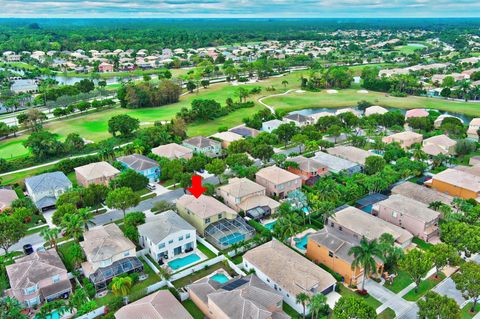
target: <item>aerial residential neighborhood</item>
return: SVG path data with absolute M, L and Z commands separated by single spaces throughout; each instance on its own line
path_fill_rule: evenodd
M 181 1 L 56 1 L 50 2 L 27 0 L 3 4 L 0 16 L 0 292 L 0 319 L 369 319 L 480 319 L 480 35 L 479 4 L 447 1 L 435 5 L 427 1 L 308 3 L 278 1 L 230 3 L 224 0 L 195 2 Z

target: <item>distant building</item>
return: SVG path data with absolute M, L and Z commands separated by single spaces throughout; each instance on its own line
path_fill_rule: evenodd
M 161 157 L 165 157 L 171 160 L 183 158 L 184 159 L 191 159 L 193 156 L 193 150 L 184 146 L 175 143 L 171 143 L 169 144 L 161 145 L 155 148 L 152 148 L 152 153 L 156 155 Z
M 364 115 L 366 116 L 370 116 L 376 114 L 377 114 L 381 115 L 387 113 L 388 111 L 387 109 L 380 106 L 370 106 L 365 109 L 365 111 Z
M 242 139 L 244 138 L 240 135 L 232 132 L 226 131 L 228 132 L 220 132 L 216 133 L 211 136 L 212 137 L 221 141 L 222 148 L 227 149 L 230 144 L 235 141 L 237 141 Z
M 285 116 L 283 118 L 283 122 L 286 123 L 294 123 L 296 126 L 301 127 L 312 124 L 313 120 L 309 117 L 298 113 L 292 113 Z
M 301 189 L 302 183 L 301 178 L 297 175 L 276 166 L 271 166 L 260 169 L 255 175 L 256 177 L 256 182 L 266 188 L 266 194 L 269 196 L 275 196 L 279 198 L 283 198 L 287 196 L 291 192 L 297 189 Z
M 328 167 L 325 165 L 319 162 L 313 158 L 307 158 L 303 156 L 297 156 L 288 159 L 289 162 L 297 163 L 298 167 L 291 167 L 293 166 L 288 167 L 288 171 L 300 176 L 304 184 L 313 185 L 317 181 L 319 177 L 324 175 L 328 173 Z
M 217 157 L 221 155 L 221 143 L 212 139 L 207 138 L 202 136 L 196 136 L 183 141 L 183 146 L 192 149 L 194 152 L 203 154 L 210 157 Z
M 104 63 L 101 63 L 98 67 L 99 72 L 113 72 L 114 70 L 114 69 L 112 64 L 103 62 Z
M 472 139 L 477 140 L 479 139 L 478 131 L 480 128 L 480 118 L 474 118 L 470 121 L 469 126 L 467 132 L 467 136 Z
M 479 200 L 480 190 L 480 174 L 475 171 L 475 167 L 467 167 L 457 166 L 454 168 L 449 168 L 433 176 L 431 179 L 424 184 L 440 192 L 445 193 L 451 196 L 466 199 L 472 199 Z
M 424 140 L 423 143 L 422 149 L 427 155 L 435 156 L 439 154 L 449 155 L 455 155 L 455 147 L 457 143 L 456 141 L 450 138 L 446 135 L 443 134 L 441 135 L 434 136 Z
M 9 189 L 0 189 L 0 213 L 5 210 L 12 207 L 11 206 L 11 205 L 14 200 L 18 199 L 17 192 L 16 194 L 15 190 Z
M 33 202 L 40 211 L 44 211 L 55 207 L 55 205 L 57 198 L 68 190 L 72 188 L 72 182 L 66 177 L 64 173 L 57 171 L 59 172 L 46 173 L 31 177 L 25 179 L 25 185 L 28 193 Z
M 341 172 L 347 173 L 347 174 L 351 175 L 355 173 L 360 173 L 362 170 L 362 166 L 357 163 L 352 162 L 348 160 L 343 159 L 333 155 L 331 155 L 320 151 L 315 153 L 313 159 L 323 165 L 328 167 L 328 171 L 337 174 Z
M 391 189 L 392 194 L 398 194 L 412 199 L 423 203 L 429 205 L 434 202 L 440 202 L 446 205 L 451 205 L 454 198 L 451 196 L 442 192 L 437 191 L 433 189 L 407 181 L 395 186 Z
M 406 119 L 418 117 L 428 117 L 429 115 L 429 113 L 424 109 L 411 109 L 407 111 L 405 117 Z
M 235 133 L 244 137 L 256 137 L 260 132 L 257 130 L 256 129 L 244 126 L 239 126 L 241 127 L 236 127 L 229 130 L 231 132 Z
M 399 143 L 401 147 L 405 149 L 410 147 L 414 144 L 422 143 L 423 137 L 423 136 L 424 135 L 409 131 L 404 131 L 406 132 L 402 132 L 390 135 L 382 138 L 382 141 L 387 144 L 389 144 L 395 142 Z
M 285 124 L 286 124 L 285 122 L 280 120 L 275 119 L 273 120 L 267 121 L 262 123 L 262 131 L 270 133 L 279 127 L 280 125 Z
M 37 93 L 38 91 L 38 85 L 36 81 L 31 79 L 20 79 L 18 80 L 14 80 L 13 84 L 11 85 L 10 90 L 15 93 Z
M 335 146 L 337 147 L 328 148 L 327 151 L 330 154 L 347 160 L 358 164 L 364 166 L 367 158 L 371 156 L 380 156 L 371 152 L 352 146 Z
M 126 168 L 131 169 L 144 176 L 148 178 L 150 182 L 157 181 L 160 177 L 160 168 L 158 163 L 154 160 L 143 155 L 139 154 L 131 154 L 133 155 L 122 156 L 117 158 L 117 162 L 118 161 Z
M 110 181 L 120 173 L 120 171 L 107 162 L 103 161 L 101 162 L 91 163 L 83 166 L 77 167 L 75 169 L 76 178 L 79 185 L 86 187 L 91 184 L 102 184 L 108 186 Z

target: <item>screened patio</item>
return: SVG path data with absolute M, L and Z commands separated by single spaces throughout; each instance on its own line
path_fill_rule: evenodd
M 121 260 L 115 262 L 111 265 L 106 267 L 100 268 L 88 278 L 94 285 L 97 292 L 107 289 L 108 285 L 113 278 L 123 274 L 129 274 L 135 272 L 143 272 L 143 265 L 141 261 L 136 257 L 128 257 Z
M 220 220 L 208 226 L 205 230 L 205 238 L 211 243 L 215 246 L 220 249 L 225 249 L 234 244 L 243 241 L 245 241 L 253 237 L 255 233 L 255 229 L 246 223 L 245 219 L 238 217 L 232 220 L 226 219 Z

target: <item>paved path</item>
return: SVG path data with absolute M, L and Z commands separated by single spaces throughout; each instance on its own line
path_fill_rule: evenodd
M 454 282 L 451 277 L 449 277 L 445 279 L 435 287 L 434 286 L 433 291 L 443 296 L 446 296 L 455 300 L 460 307 L 462 307 L 462 306 L 466 301 L 462 294 L 459 290 L 457 290 Z
M 282 93 L 265 96 L 258 99 L 258 102 L 267 108 L 272 112 L 270 113 L 275 113 L 275 109 L 271 106 L 262 101 L 264 100 L 264 99 L 272 97 L 285 95 L 291 93 L 292 91 L 296 91 L 298 89 L 292 89 Z
M 45 241 L 38 231 L 37 233 L 32 234 L 24 237 L 20 239 L 17 243 L 13 245 L 9 248 L 9 252 L 16 251 L 23 251 L 23 246 L 26 244 L 30 244 L 32 245 L 34 250 L 35 250 L 40 247 L 42 247 L 45 242 Z M 0 255 L 2 255 L 5 253 L 3 249 L 0 249 Z
M 378 315 L 387 308 L 391 308 L 396 314 L 397 318 L 408 319 L 416 319 L 418 311 L 418 306 L 413 302 L 406 301 L 405 299 L 389 290 L 380 284 L 370 279 L 368 279 L 365 284 L 365 288 L 370 295 L 382 303 L 382 305 L 376 309 Z

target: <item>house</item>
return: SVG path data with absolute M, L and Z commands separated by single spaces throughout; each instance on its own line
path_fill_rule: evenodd
M 243 137 L 255 137 L 261 132 L 257 130 L 256 129 L 245 126 L 240 126 L 230 129 L 229 131 L 237 134 L 242 136 Z
M 147 218 L 145 224 L 138 226 L 139 240 L 142 247 L 147 248 L 150 256 L 161 265 L 165 260 L 169 260 L 181 255 L 192 252 L 196 249 L 196 232 L 195 228 L 183 219 L 171 209 L 162 213 Z
M 108 186 L 110 181 L 118 175 L 120 171 L 107 162 L 104 161 L 100 162 L 92 163 L 82 166 L 74 168 L 75 172 L 77 181 L 80 186 L 86 187 L 91 184 L 102 184 Z
M 413 144 L 422 143 L 423 137 L 423 135 L 421 134 L 409 131 L 403 131 L 405 132 L 396 133 L 382 138 L 382 142 L 389 144 L 395 142 L 399 143 L 401 147 L 405 149 L 411 147 Z
M 465 199 L 477 199 L 480 193 L 480 175 L 473 170 L 459 166 L 454 167 L 456 168 L 450 168 L 432 176 L 432 179 L 426 182 L 425 185 L 448 195 Z
M 361 115 L 359 111 L 352 108 L 342 108 L 344 109 L 339 109 L 335 111 L 335 115 L 337 116 L 341 114 L 347 113 L 351 113 L 356 116 L 358 117 L 362 116 Z
M 336 114 L 329 112 L 317 112 L 319 113 L 315 113 L 308 115 L 312 120 L 312 124 L 314 124 L 318 122 L 318 120 L 322 117 L 329 116 L 333 116 Z
M 474 118 L 470 121 L 469 126 L 467 132 L 467 137 L 476 140 L 480 139 L 479 138 L 478 131 L 480 128 L 480 118 Z
M 193 150 L 184 146 L 175 143 L 171 143 L 169 144 L 161 145 L 152 149 L 151 152 L 156 155 L 158 156 L 167 158 L 171 160 L 183 158 L 184 159 L 191 159 L 193 156 Z
M 114 70 L 114 68 L 112 64 L 104 62 L 102 62 L 98 67 L 99 72 L 113 72 Z
M 183 141 L 183 146 L 191 149 L 197 153 L 201 153 L 210 157 L 217 157 L 221 155 L 221 143 L 212 139 L 207 138 L 202 136 L 196 136 Z
M 454 118 L 458 120 L 463 124 L 464 121 L 461 118 L 457 117 L 447 114 L 443 114 L 441 115 L 435 119 L 434 123 L 434 127 L 436 128 L 440 128 L 442 124 L 444 119 L 449 118 Z
M 177 200 L 176 205 L 179 215 L 189 223 L 195 227 L 200 236 L 204 237 L 216 246 L 222 249 L 226 248 L 233 244 L 250 238 L 254 235 L 255 231 L 252 227 L 247 224 L 244 219 L 237 214 L 234 210 L 212 197 L 204 195 L 197 198 L 191 195 L 184 195 Z
M 233 178 L 228 181 L 228 184 L 221 186 L 217 188 L 217 194 L 224 200 L 222 201 L 237 212 L 244 211 L 246 215 L 254 219 L 260 219 L 265 217 L 276 211 L 280 204 L 276 201 L 266 196 L 266 188 L 246 178 Z
M 405 119 L 413 118 L 418 117 L 428 117 L 429 115 L 429 113 L 424 109 L 411 109 L 406 112 Z
M 266 194 L 269 196 L 275 196 L 279 198 L 283 198 L 287 196 L 288 193 L 294 190 L 301 188 L 302 184 L 301 178 L 297 175 L 278 167 L 274 165 L 260 169 L 255 175 L 256 177 L 256 182 L 266 188 Z
M 367 107 L 364 112 L 365 117 L 366 116 L 370 116 L 375 114 L 380 115 L 382 115 L 388 112 L 388 110 L 387 109 L 380 106 L 378 106 L 374 105 L 374 106 Z
M 355 257 L 349 254 L 351 248 L 359 245 L 361 238 L 356 237 L 343 233 L 340 229 L 329 227 L 325 227 L 317 232 L 309 235 L 307 241 L 306 256 L 316 264 L 322 264 L 342 276 L 342 282 L 351 285 L 359 285 L 363 276 L 365 270 L 361 267 L 356 267 L 352 268 L 352 263 Z M 377 273 L 383 273 L 383 262 L 377 259 Z
M 437 154 L 442 154 L 450 156 L 455 154 L 455 147 L 457 143 L 456 141 L 450 138 L 446 135 L 443 134 L 441 135 L 434 136 L 424 140 L 422 144 L 422 150 L 429 155 L 434 156 L 439 155 Z
M 308 125 L 313 124 L 312 118 L 309 117 L 301 114 L 299 113 L 292 113 L 283 117 L 283 119 L 282 119 L 284 123 L 293 123 L 298 127 L 302 127 Z
M 391 195 L 388 199 L 375 203 L 372 208 L 372 215 L 376 216 L 388 222 L 403 228 L 407 230 L 414 235 L 425 241 L 430 241 L 433 237 L 438 236 L 438 224 L 440 213 L 429 208 L 427 204 L 409 198 L 402 195 L 397 194 L 395 195 Z
M 237 141 L 242 139 L 244 138 L 240 135 L 229 131 L 225 132 L 220 132 L 216 133 L 211 136 L 212 137 L 221 141 L 221 144 L 222 148 L 227 149 L 230 144 L 235 141 Z
M 297 156 L 288 159 L 288 162 L 292 162 L 297 164 L 297 167 L 289 166 L 287 170 L 301 177 L 304 184 L 313 185 L 317 181 L 319 177 L 324 175 L 328 173 L 328 168 L 327 166 L 312 158 L 307 158 L 303 156 Z
M 284 301 L 299 313 L 303 313 L 303 306 L 296 301 L 296 296 L 302 293 L 312 296 L 316 294 L 322 294 L 327 295 L 335 290 L 336 281 L 332 275 L 296 252 L 275 239 L 246 252 L 243 257 L 243 267 L 247 272 L 254 271 L 257 276 L 266 284 L 281 294 Z
M 340 207 L 333 217 L 328 218 L 326 225 L 332 228 L 335 228 L 342 233 L 359 240 L 364 237 L 368 240 L 378 239 L 382 234 L 387 233 L 392 235 L 397 245 L 403 248 L 409 247 L 414 236 L 411 233 L 404 229 L 365 212 L 357 208 L 350 206 Z
M 98 226 L 90 229 L 84 233 L 84 241 L 80 243 L 86 257 L 87 261 L 82 263 L 82 269 L 85 277 L 89 279 L 94 285 L 97 291 L 101 291 L 107 289 L 108 285 L 114 277 L 135 272 L 143 272 L 143 264 L 136 256 L 136 251 L 135 244 L 124 236 L 123 231 L 114 223 Z
M 282 310 L 283 302 L 283 298 L 280 293 L 266 284 L 255 275 L 250 275 L 245 277 L 232 279 L 225 283 L 220 283 L 210 278 L 205 278 L 190 285 L 187 288 L 190 298 L 201 311 L 210 319 L 228 319 L 245 318 L 286 319 L 292 318 Z
M 53 208 L 55 205 L 57 198 L 68 190 L 72 188 L 72 183 L 65 175 L 63 172 L 57 171 L 58 172 L 46 173 L 31 177 L 25 179 L 25 185 L 28 193 L 34 204 L 40 211 L 44 211 Z
M 31 79 L 18 79 L 13 81 L 13 83 L 10 88 L 11 91 L 18 94 L 19 93 L 37 93 L 38 91 L 38 85 L 36 81 Z
M 366 159 L 371 156 L 380 156 L 371 152 L 352 146 L 335 146 L 337 147 L 328 148 L 327 153 L 338 157 L 358 164 L 364 167 Z
M 360 173 L 362 170 L 362 166 L 356 163 L 340 158 L 336 156 L 332 155 L 320 151 L 316 152 L 313 158 L 316 161 L 327 167 L 329 172 L 333 173 L 338 174 L 342 172 L 351 175 L 356 173 Z
M 58 298 L 67 298 L 72 292 L 72 286 L 68 277 L 68 273 L 55 249 L 44 251 L 38 251 L 24 257 L 18 258 L 13 264 L 6 266 L 6 271 L 10 284 L 10 288 L 6 292 L 7 295 L 16 299 L 25 306 L 29 308 Z
M 158 180 L 161 174 L 159 164 L 154 160 L 143 155 L 139 154 L 131 154 L 133 155 L 122 156 L 117 158 L 117 162 L 118 160 L 126 169 L 131 169 L 144 176 L 148 178 L 151 183 Z
M 280 125 L 285 124 L 286 124 L 285 122 L 277 119 L 272 119 L 274 120 L 267 121 L 262 123 L 262 126 L 261 131 L 267 132 L 270 133 L 279 127 Z
M 134 318 L 149 319 L 194 319 L 189 313 L 173 295 L 169 290 L 160 290 L 125 306 L 119 309 L 115 314 L 115 319 L 130 319 Z
M 454 198 L 449 195 L 421 185 L 407 181 L 397 185 L 392 188 L 391 193 L 394 194 L 398 194 L 412 199 L 420 202 L 424 204 L 429 205 L 434 202 L 440 202 L 446 205 L 451 205 Z
M 1 188 L 0 191 L 0 212 L 1 212 L 9 208 L 11 208 L 11 205 L 14 200 L 18 199 L 17 193 L 13 190 L 11 189 Z

